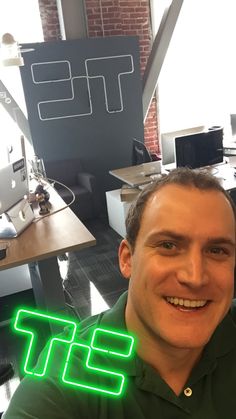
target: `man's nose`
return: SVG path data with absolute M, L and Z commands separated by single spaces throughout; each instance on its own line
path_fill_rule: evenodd
M 203 253 L 198 249 L 194 249 L 186 253 L 177 272 L 177 277 L 178 281 L 194 288 L 198 288 L 204 285 L 208 282 L 207 263 Z

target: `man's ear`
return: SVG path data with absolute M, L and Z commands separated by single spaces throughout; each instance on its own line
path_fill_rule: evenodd
M 123 276 L 127 279 L 129 279 L 131 275 L 131 270 L 132 260 L 131 262 L 132 254 L 130 245 L 126 239 L 123 239 L 120 244 L 118 253 L 120 270 Z

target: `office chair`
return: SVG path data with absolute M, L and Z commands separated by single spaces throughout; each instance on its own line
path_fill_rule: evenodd
M 0 385 L 2 385 L 14 376 L 14 371 L 12 363 L 1 363 L 0 361 Z
M 132 142 L 133 142 L 132 155 L 132 165 L 138 165 L 143 163 L 147 163 L 152 161 L 152 159 L 151 155 L 146 147 L 142 142 L 135 139 L 133 139 Z

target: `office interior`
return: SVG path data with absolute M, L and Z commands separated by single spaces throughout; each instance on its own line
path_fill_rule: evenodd
M 218 161 L 211 158 L 195 165 L 206 166 L 221 179 L 234 198 L 236 157 L 236 131 L 235 78 L 233 49 L 226 48 L 234 38 L 233 0 L 227 9 L 223 2 L 214 3 L 214 21 L 212 15 L 213 0 L 201 2 L 173 0 L 168 7 L 164 0 L 131 1 L 133 6 L 114 0 L 108 5 L 106 0 L 54 1 L 38 0 L 22 1 L 4 0 L 0 6 L 0 14 L 5 17 L 0 25 L 1 33 L 12 32 L 21 46 L 24 67 L 8 66 L 1 68 L 0 89 L 1 108 L 0 113 L 4 128 L 4 139 L 1 144 L 0 169 L 21 159 L 23 149 L 25 153 L 28 173 L 35 171 L 61 183 L 55 183 L 56 191 L 97 242 L 73 250 L 59 252 L 56 256 L 67 313 L 79 320 L 110 308 L 128 287 L 128 283 L 120 275 L 117 256 L 118 245 L 125 234 L 125 217 L 132 202 L 144 185 L 176 165 L 176 139 L 185 141 L 211 133 L 216 133 L 215 151 Z M 37 309 L 37 302 L 32 285 L 33 277 L 39 275 L 36 256 L 31 262 L 0 270 L 0 302 L 1 306 L 0 341 L 0 363 L 13 362 L 14 376 L 0 386 L 0 412 L 4 411 L 22 376 L 22 354 L 24 342 L 12 329 L 12 318 L 18 305 Z M 32 63 L 57 61 L 57 53 L 68 61 L 67 48 L 80 51 L 84 60 L 88 59 L 87 70 L 91 78 L 90 92 L 85 107 L 80 107 L 78 112 L 70 108 L 64 119 L 56 101 L 62 99 L 56 90 L 50 92 L 55 102 L 47 108 L 45 104 L 33 108 L 33 100 L 38 104 L 44 101 L 30 95 L 34 88 L 42 87 L 45 91 L 49 79 L 40 79 L 40 73 L 32 70 Z M 123 56 L 116 74 L 127 73 L 120 77 L 120 90 L 115 86 L 110 95 L 98 81 L 93 59 Z M 108 69 L 113 73 L 118 61 L 111 62 L 104 73 L 111 86 Z M 21 16 L 21 29 L 17 29 L 11 12 L 15 7 L 15 15 Z M 68 64 L 58 70 L 57 81 L 68 73 Z M 32 223 L 18 235 L 22 242 L 29 233 Z M 162 45 L 161 21 L 169 42 Z M 42 333 L 41 347 L 50 333 L 49 329 Z M 34 51 L 22 52 L 39 48 L 42 56 L 34 58 Z M 81 64 L 77 59 L 79 70 L 73 76 L 80 78 Z M 28 31 L 30 15 L 35 29 Z M 202 23 L 202 35 L 199 37 L 199 18 Z M 80 88 L 89 88 L 82 78 Z M 160 51 L 160 44 L 165 50 L 164 58 Z M 29 84 L 29 74 L 33 74 L 33 82 Z M 226 31 L 219 31 L 223 21 Z M 77 196 L 73 202 L 71 191 Z M 6 253 L 6 260 L 11 249 L 11 245 Z M 92 52 L 86 56 L 87 51 L 91 48 Z M 69 96 L 65 89 L 64 98 Z

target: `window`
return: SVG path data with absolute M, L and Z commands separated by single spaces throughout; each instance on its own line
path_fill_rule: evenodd
M 38 4 L 38 0 L 0 0 L 0 14 L 1 18 L 0 27 L 0 36 L 7 32 L 12 33 L 14 37 L 19 43 L 38 42 L 43 42 L 43 34 Z M 13 146 L 12 159 L 20 157 L 20 137 L 21 133 L 17 125 L 9 115 L 4 107 L 11 106 L 8 95 L 6 91 L 0 91 L 0 110 L 1 132 L 0 157 L 0 167 L 7 163 L 9 158 L 8 151 Z M 23 90 L 20 75 L 19 67 L 0 67 L 0 78 L 27 118 L 27 115 Z
M 161 132 L 167 132 L 181 129 L 192 126 L 205 125 L 205 126 L 220 125 L 224 126 L 225 136 L 231 135 L 230 128 L 230 113 L 236 113 L 236 57 L 235 50 L 236 28 L 236 5 L 235 0 L 185 0 L 183 4 L 161 72 L 158 83 L 159 99 L 160 124 Z M 155 0 L 152 5 L 153 13 L 154 27 L 158 26 L 167 0 Z

